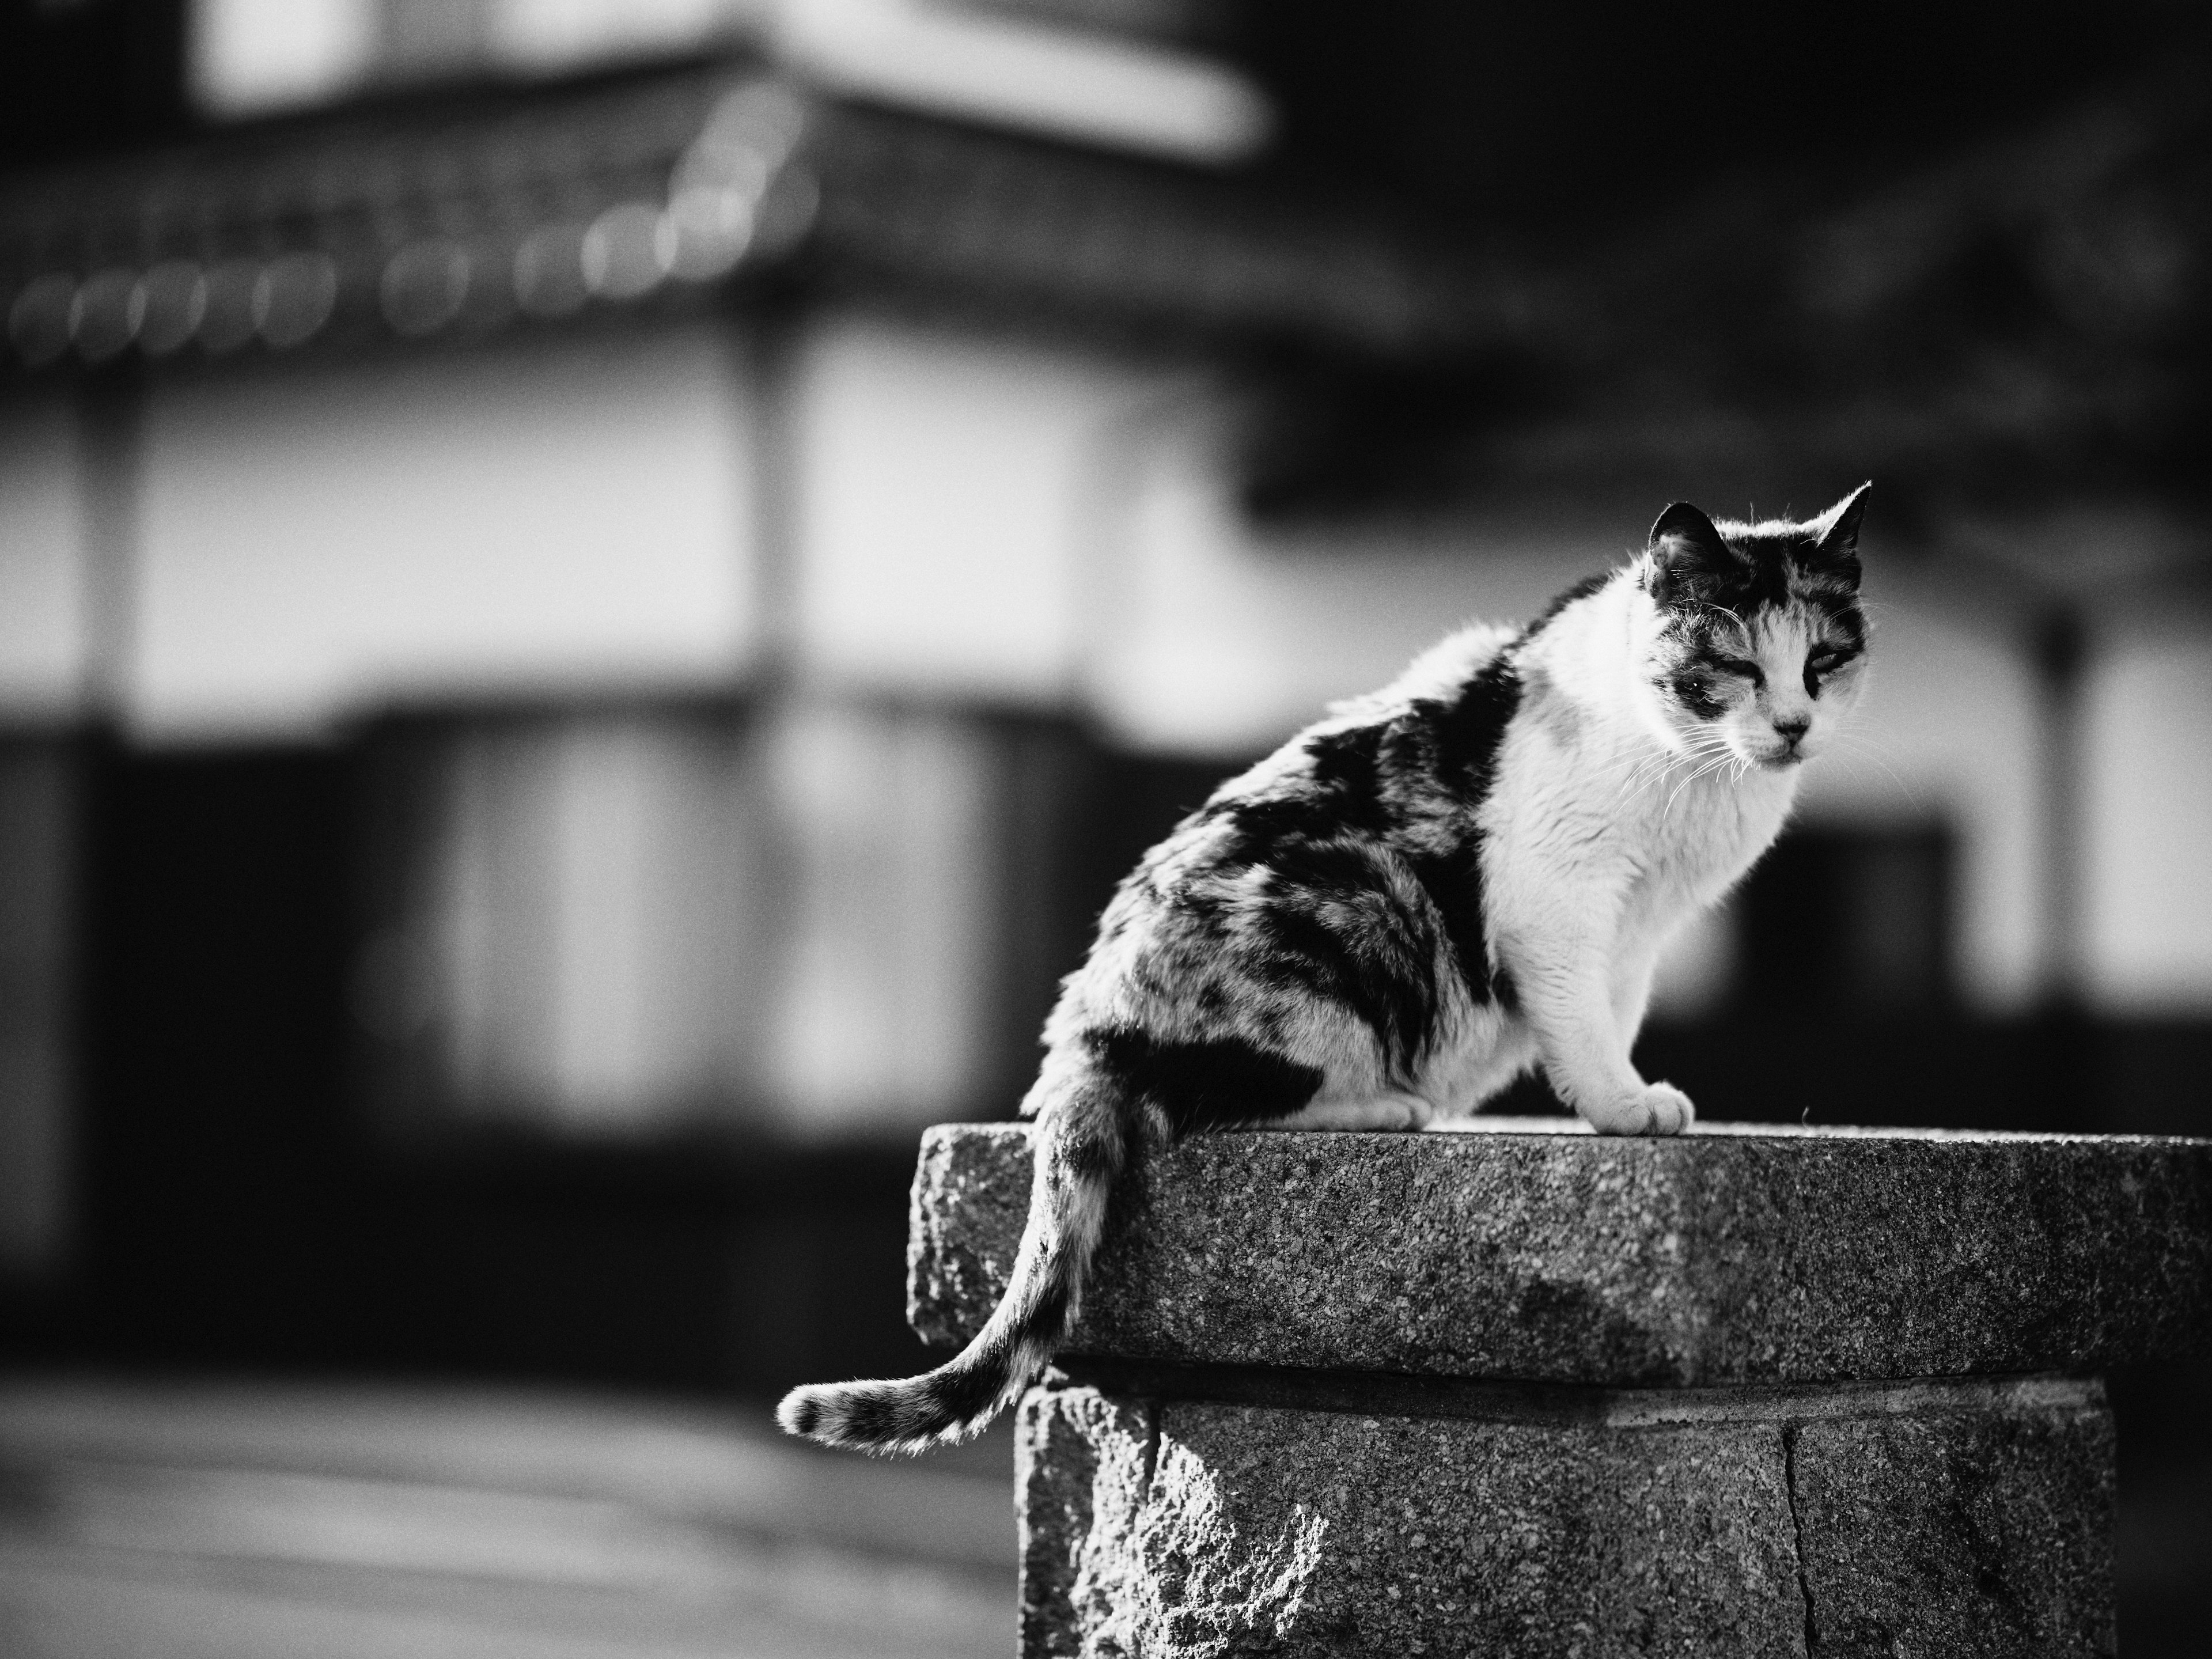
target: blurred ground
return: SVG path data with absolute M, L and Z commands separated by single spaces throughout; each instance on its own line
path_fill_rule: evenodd
M 541 1389 L 147 1380 L 24 1374 L 0 1380 L 0 1653 L 10 1659 L 884 1659 L 1005 1654 L 1013 1644 L 1017 1563 L 1008 1419 L 973 1446 L 899 1463 L 824 1453 L 778 1436 L 762 1407 Z M 2114 1379 L 2123 1440 L 2118 1565 L 2123 1631 L 2130 1659 L 2192 1659 L 2206 1651 L 2197 1565 L 2206 1557 L 2211 1466 L 2201 1436 L 2130 1436 L 2140 1413 L 2177 1415 L 2155 1395 L 2198 1393 L 2197 1370 L 2166 1366 Z
M 468 1655 L 471 1659 L 862 1659 L 1003 1653 L 1012 1642 L 1016 1564 L 1008 1433 L 922 1462 L 889 1464 L 818 1452 L 781 1439 L 760 1410 L 536 1391 L 18 1377 L 0 1382 L 0 1650 L 14 1659 L 296 1659 Z

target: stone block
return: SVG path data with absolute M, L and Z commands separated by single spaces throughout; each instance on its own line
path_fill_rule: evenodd
M 1812 1651 L 1856 1659 L 2010 1659 L 2010 1656 L 2107 1655 L 2115 1652 L 2112 1534 L 2115 1495 L 2112 1422 L 2104 1412 L 2045 1410 L 1839 1419 L 1792 1427 L 1789 1443 Z
M 2142 1138 L 1708 1127 L 1670 1140 L 1602 1139 L 1527 1119 L 1444 1134 L 1246 1133 L 1200 1136 L 1143 1162 L 1123 1189 L 1069 1352 L 1153 1360 L 1672 1388 L 2082 1370 L 2203 1346 L 2212 1321 L 2212 1141 Z M 927 1132 L 913 1194 L 909 1318 L 927 1340 L 955 1345 L 976 1331 L 1001 1292 L 1027 1205 L 1029 1153 L 1024 1126 L 948 1126 Z
M 2060 1380 L 1678 1398 L 1644 1394 L 1566 1404 L 1492 1401 L 1489 1414 L 1401 1415 L 1108 1392 L 1062 1382 L 1031 1391 L 1020 1411 L 1017 1476 L 1024 1549 L 1024 1659 L 1217 1659 L 1218 1656 L 1501 1655 L 1520 1659 L 1653 1659 L 1656 1656 L 2087 1656 L 2113 1652 L 2109 1522 L 2111 1428 L 2095 1384 Z

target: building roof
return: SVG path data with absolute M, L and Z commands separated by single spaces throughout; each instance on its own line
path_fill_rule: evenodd
M 1178 349 L 1235 354 L 1261 386 L 1246 460 L 1254 505 L 1290 511 L 1611 486 L 1634 498 L 1701 489 L 1724 503 L 1782 482 L 1832 489 L 1881 475 L 1886 514 L 2078 498 L 2176 502 L 2184 541 L 2212 520 L 2200 455 L 2212 447 L 2212 126 L 2203 55 L 2189 52 L 1999 136 L 1841 189 L 1753 165 L 1593 228 L 1569 247 L 1412 233 L 1387 210 L 1266 178 L 1135 160 L 823 97 L 753 61 L 729 61 L 547 88 L 424 97 L 235 128 L 145 155 L 22 176 L 0 186 L 1 379 L 119 362 L 219 365 L 334 351 L 441 346 L 781 295 L 859 295 Z
M 0 191 L 0 293 L 14 363 L 30 371 L 125 359 L 203 361 L 410 341 L 450 341 L 625 312 L 701 306 L 771 273 L 830 289 L 893 289 L 942 303 L 1188 341 L 1287 337 L 1361 355 L 1397 355 L 1451 341 L 1468 325 L 1462 284 L 1437 256 L 1423 260 L 1371 220 L 1196 170 L 1097 154 L 817 97 L 755 64 L 734 64 L 542 90 L 405 104 L 253 125 L 156 153 L 22 177 Z

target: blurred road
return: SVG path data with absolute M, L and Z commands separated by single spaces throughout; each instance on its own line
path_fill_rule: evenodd
M 1016 1602 L 1010 1442 L 1003 1429 L 977 1447 L 899 1465 L 818 1452 L 780 1438 L 758 1409 L 493 1389 L 0 1378 L 0 1650 L 14 1659 L 969 1659 L 1012 1649 Z

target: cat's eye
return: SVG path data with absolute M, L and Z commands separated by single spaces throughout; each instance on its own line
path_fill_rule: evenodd
M 1815 652 L 1808 659 L 1803 674 L 1804 688 L 1809 696 L 1818 696 L 1821 681 L 1846 665 L 1856 653 L 1851 651 L 1832 647 L 1825 647 Z
M 1743 659 L 1719 659 L 1716 665 L 1718 669 L 1726 673 L 1750 679 L 1755 686 L 1763 685 L 1765 678 L 1763 672 L 1757 664 Z

